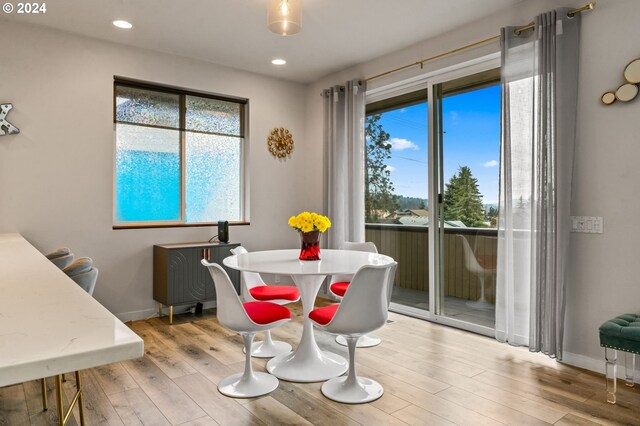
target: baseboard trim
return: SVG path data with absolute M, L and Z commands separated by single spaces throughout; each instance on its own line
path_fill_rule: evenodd
M 150 309 L 120 313 L 114 314 L 120 321 L 125 322 L 149 319 L 149 318 L 158 317 L 158 312 L 157 308 L 150 308 Z M 180 306 L 174 306 L 174 315 L 190 312 L 194 305 L 182 305 Z M 206 302 L 203 304 L 205 309 L 215 308 L 217 306 L 215 300 L 210 302 Z M 168 316 L 168 310 L 166 306 L 165 307 L 163 316 Z
M 604 355 L 601 360 L 594 358 L 588 357 L 583 355 L 567 352 L 563 352 L 563 359 L 560 363 L 566 364 L 585 369 L 599 373 L 604 375 Z
M 592 371 L 601 374 L 605 373 L 604 349 L 602 349 L 602 358 L 598 359 L 589 357 L 583 355 L 566 352 L 563 353 L 563 359 L 561 363 L 570 365 Z M 624 352 L 618 350 L 617 373 L 617 377 L 623 379 L 625 372 Z M 636 367 L 637 369 L 640 362 L 640 356 L 636 355 Z M 636 374 L 635 377 L 640 377 L 640 370 L 636 370 Z
M 147 319 L 158 315 L 158 309 L 146 309 L 148 310 L 133 311 L 115 314 L 115 315 L 120 321 L 125 322 L 141 320 Z

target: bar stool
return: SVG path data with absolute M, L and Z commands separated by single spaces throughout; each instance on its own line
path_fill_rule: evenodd
M 92 295 L 96 284 L 99 271 L 98 269 L 93 267 L 93 259 L 86 257 L 80 257 L 62 270 L 67 274 L 67 275 L 90 295 Z
M 99 271 L 93 267 L 93 259 L 86 257 L 80 257 L 62 269 L 72 280 L 92 296 L 96 284 Z M 84 423 L 84 402 L 83 398 L 80 371 L 76 371 L 75 374 L 77 393 L 69 409 L 69 413 L 74 405 L 77 397 L 82 425 Z M 41 381 L 43 410 L 47 411 L 48 407 L 46 391 L 47 385 L 45 377 Z M 56 377 L 56 386 L 61 389 L 61 382 L 65 381 L 65 375 L 63 374 Z M 57 402 L 58 408 L 58 415 L 61 419 L 63 415 L 62 401 L 59 397 Z M 57 258 L 58 259 L 70 256 L 72 260 L 74 255 L 68 253 Z
M 356 344 L 360 336 L 385 326 L 388 314 L 386 291 L 389 282 L 388 275 L 394 270 L 397 263 L 382 266 L 374 265 L 364 266 L 357 271 L 342 302 L 313 310 L 309 313 L 309 317 L 318 328 L 332 334 L 343 335 L 347 341 L 349 353 L 349 369 L 347 375 L 331 379 L 322 385 L 321 390 L 324 396 L 337 402 L 354 404 L 370 402 L 381 397 L 384 391 L 379 383 L 371 379 L 357 376 L 356 372 L 355 357 Z
M 296 302 L 300 299 L 299 290 L 294 286 L 284 286 L 266 285 L 258 273 L 242 271 L 242 276 L 243 286 L 242 291 L 243 299 L 248 302 L 253 301 L 267 301 L 281 305 Z M 285 342 L 272 340 L 271 332 L 266 329 L 264 340 L 253 345 L 251 352 L 251 356 L 261 358 L 270 358 L 291 352 L 292 346 Z M 240 246 L 230 250 L 233 254 L 237 255 L 249 252 L 244 247 Z
M 45 255 L 47 258 L 59 268 L 62 269 L 66 267 L 72 263 L 74 259 L 74 255 L 68 247 L 61 247 L 52 252 Z
M 253 338 L 257 332 L 269 330 L 278 326 L 290 320 L 291 314 L 287 308 L 276 303 L 255 301 L 242 303 L 235 290 L 226 272 L 218 265 L 202 259 L 201 263 L 208 268 L 215 286 L 217 299 L 217 317 L 220 324 L 240 334 L 243 338 L 245 349 L 245 367 L 244 372 L 231 375 L 221 380 L 218 385 L 219 392 L 227 396 L 237 398 L 250 398 L 267 394 L 278 388 L 279 382 L 277 378 L 267 373 L 253 371 L 251 363 L 251 349 Z

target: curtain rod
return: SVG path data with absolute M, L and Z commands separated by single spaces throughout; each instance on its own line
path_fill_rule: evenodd
M 365 81 L 367 82 L 419 65 L 422 70 L 425 63 L 462 51 L 469 49 L 494 41 L 499 40 L 501 36 L 497 35 L 452 50 L 437 55 L 422 59 L 422 60 L 393 69 L 389 71 L 366 78 Z M 596 4 L 594 1 L 580 8 L 573 9 L 567 12 L 567 17 L 572 17 L 575 15 L 584 11 L 593 10 Z M 534 22 L 518 28 L 513 31 L 518 34 L 527 30 L 535 28 Z

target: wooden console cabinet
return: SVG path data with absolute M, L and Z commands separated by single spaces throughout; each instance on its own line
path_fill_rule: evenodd
M 172 323 L 173 305 L 184 305 L 215 300 L 215 288 L 208 269 L 201 264 L 201 259 L 206 258 L 209 262 L 216 263 L 224 267 L 235 287 L 237 292 L 240 293 L 240 272 L 223 266 L 222 260 L 231 255 L 231 249 L 240 245 L 239 243 L 191 243 L 154 245 L 153 297 L 159 304 L 159 315 L 162 316 L 163 305 L 167 305 L 169 309 L 169 322 Z

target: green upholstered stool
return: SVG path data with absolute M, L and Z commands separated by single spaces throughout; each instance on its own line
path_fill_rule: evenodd
M 624 351 L 625 363 L 625 378 L 627 386 L 633 387 L 636 363 L 636 354 L 640 354 L 640 315 L 634 314 L 625 314 L 617 317 L 602 324 L 599 329 L 600 341 L 601 346 L 605 348 L 606 370 L 607 402 L 614 404 L 616 403 L 616 376 L 617 350 Z

